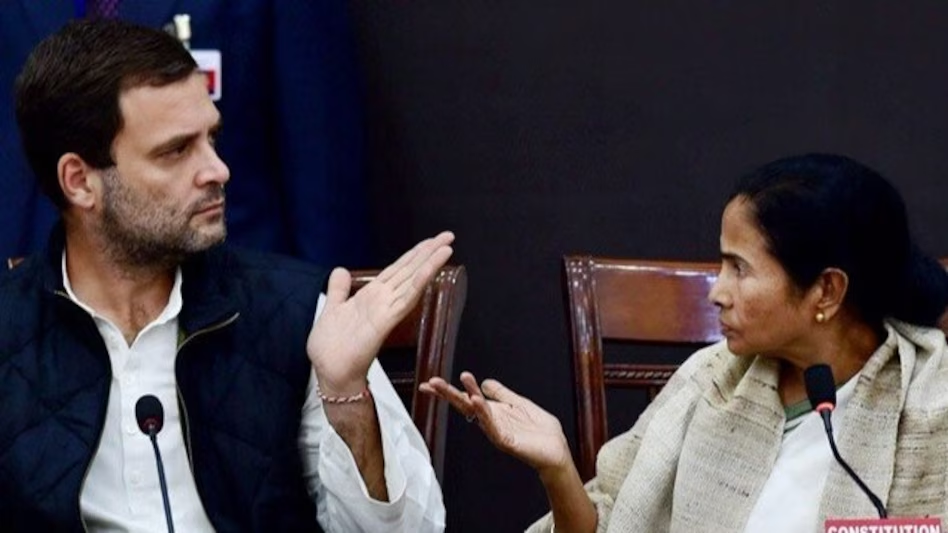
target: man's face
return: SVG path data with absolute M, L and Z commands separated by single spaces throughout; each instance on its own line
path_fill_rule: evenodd
M 100 228 L 113 259 L 140 267 L 160 263 L 176 263 L 189 254 L 203 250 L 223 240 L 226 235 L 223 186 L 229 179 L 229 171 L 214 149 L 214 137 L 220 125 L 220 115 L 209 99 L 203 77 L 196 73 L 185 80 L 161 87 L 143 86 L 124 91 L 118 100 L 124 124 L 113 142 L 112 149 L 115 167 L 105 170 L 102 177 L 102 205 Z

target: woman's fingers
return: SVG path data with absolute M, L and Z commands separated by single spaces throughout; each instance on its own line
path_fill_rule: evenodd
M 534 405 L 531 401 L 508 388 L 498 381 L 493 379 L 487 379 L 483 381 L 480 389 L 487 398 L 510 404 L 514 406 L 529 405 Z
M 462 414 L 466 416 L 470 416 L 474 409 L 470 397 L 467 393 L 461 391 L 441 378 L 436 377 L 431 379 L 426 383 L 421 384 L 419 388 L 422 392 L 435 395 L 442 399 L 447 401 L 457 410 Z
M 444 399 L 434 387 L 426 382 L 424 382 L 419 385 L 419 390 L 424 393 L 430 395 L 440 398 Z
M 463 371 L 460 376 L 460 380 L 463 386 L 469 395 L 473 397 L 478 396 L 483 398 L 484 395 L 477 383 L 477 381 L 473 374 L 467 371 Z
M 490 433 L 495 432 L 493 416 L 493 410 L 490 402 L 482 395 L 478 395 L 471 398 L 473 414 L 477 419 L 482 428 Z
M 471 372 L 465 371 L 459 375 L 463 391 L 448 383 L 441 378 L 435 377 L 420 385 L 420 390 L 425 393 L 435 395 L 447 401 L 471 422 L 476 419 L 489 438 L 497 444 L 509 445 L 510 435 L 500 435 L 494 415 L 495 409 L 501 409 L 501 417 L 507 416 L 509 410 L 528 406 L 533 407 L 533 403 L 509 389 L 499 382 L 492 379 L 485 380 L 482 386 L 478 385 L 476 378 Z

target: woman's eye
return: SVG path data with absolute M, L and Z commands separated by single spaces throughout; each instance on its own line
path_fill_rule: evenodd
M 742 262 L 738 261 L 729 261 L 728 263 L 730 268 L 737 277 L 742 277 L 746 272 L 746 267 Z

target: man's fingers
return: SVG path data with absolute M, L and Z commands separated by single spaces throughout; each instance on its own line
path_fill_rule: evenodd
M 378 277 L 381 281 L 386 282 L 390 281 L 395 274 L 415 260 L 418 255 L 423 253 L 426 249 L 448 244 L 453 241 L 453 234 L 450 232 L 443 232 L 438 235 L 421 241 L 404 253 L 397 259 L 379 273 Z
M 453 233 L 449 232 L 442 233 L 418 245 L 418 253 L 414 255 L 403 270 L 404 275 L 400 280 L 397 275 L 393 277 L 393 283 L 400 283 L 410 282 L 416 287 L 423 287 L 431 277 L 447 260 L 452 255 L 453 250 L 450 246 L 454 239 Z M 419 270 L 426 272 L 424 281 L 415 284 Z
M 413 279 L 416 272 L 429 261 L 433 254 L 444 254 L 444 248 L 449 248 L 454 239 L 454 233 L 446 231 L 420 242 L 380 273 L 379 279 L 397 288 L 405 282 Z M 432 273 L 437 270 L 433 268 Z
M 331 273 L 327 284 L 326 299 L 328 304 L 338 304 L 344 302 L 348 299 L 351 289 L 351 274 L 345 269 L 337 266 Z
M 455 239 L 455 234 L 451 231 L 443 231 L 437 235 L 433 238 L 436 244 L 440 246 L 443 245 L 450 245 Z
M 445 246 L 436 250 L 431 254 L 426 262 L 418 267 L 414 272 L 406 289 L 410 290 L 410 296 L 413 297 L 423 291 L 425 287 L 442 267 L 446 264 L 448 260 L 453 254 L 453 249 L 449 246 Z M 407 284 L 403 282 L 403 286 Z
M 419 252 L 412 256 L 408 262 L 408 267 L 409 271 L 415 271 L 423 265 L 430 262 L 432 256 L 446 249 L 450 249 L 454 239 L 454 234 L 450 232 L 444 232 L 434 237 L 425 240 L 421 242 L 415 247 Z
M 428 261 L 414 270 L 410 267 L 405 267 L 400 274 L 397 274 L 390 279 L 388 285 L 392 292 L 392 304 L 397 313 L 406 312 L 414 307 L 425 290 L 428 284 L 447 261 L 453 253 L 453 249 L 449 247 L 442 247 L 428 257 Z
M 389 282 L 396 273 L 407 264 L 408 264 L 417 252 L 417 244 L 415 247 L 405 252 L 395 261 L 384 268 L 378 275 L 376 279 L 382 282 Z

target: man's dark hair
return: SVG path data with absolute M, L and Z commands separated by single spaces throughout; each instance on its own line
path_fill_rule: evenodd
M 57 167 L 59 158 L 65 153 L 75 152 L 94 168 L 107 168 L 114 165 L 111 152 L 112 142 L 123 125 L 118 96 L 125 90 L 146 85 L 163 86 L 187 78 L 198 68 L 190 53 L 175 38 L 165 32 L 116 20 L 87 19 L 72 22 L 44 40 L 33 50 L 15 83 L 16 116 L 26 156 L 42 189 L 61 210 L 68 205 L 58 182 Z
M 845 303 L 870 325 L 879 327 L 886 316 L 925 326 L 934 325 L 948 304 L 948 274 L 934 259 L 921 253 L 911 238 L 906 208 L 898 191 L 877 172 L 850 158 L 832 154 L 807 154 L 782 159 L 766 164 L 740 180 L 730 198 L 743 198 L 750 202 L 758 226 L 768 241 L 769 251 L 781 264 L 797 287 L 805 289 L 810 287 L 825 268 L 836 267 L 848 274 L 849 282 Z

